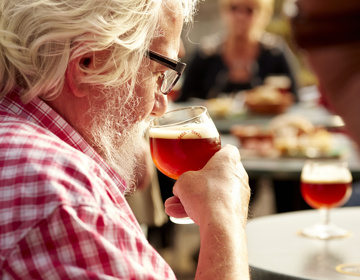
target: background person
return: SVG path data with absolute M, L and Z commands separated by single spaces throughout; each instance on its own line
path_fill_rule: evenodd
M 241 91 L 251 89 L 264 84 L 267 77 L 274 76 L 284 76 L 288 78 L 289 85 L 285 86 L 293 94 L 295 102 L 297 99 L 298 84 L 296 76 L 297 65 L 295 57 L 283 39 L 265 31 L 273 15 L 274 0 L 218 0 L 220 15 L 224 26 L 223 30 L 214 34 L 204 37 L 185 71 L 180 97 L 175 101 L 185 102 L 192 98 L 208 99 L 233 95 Z M 280 213 L 308 208 L 298 191 L 300 182 L 287 180 L 272 180 L 276 205 L 276 212 Z M 251 203 L 256 199 L 259 180 L 249 178 L 252 192 Z M 161 186 L 161 189 L 169 189 Z
M 281 38 L 266 32 L 265 30 L 273 14 L 273 0 L 219 0 L 218 4 L 222 21 L 224 26 L 223 31 L 202 38 L 200 46 L 196 51 L 186 70 L 180 98 L 176 101 L 183 102 L 192 97 L 204 99 L 216 98 L 221 94 L 230 94 L 243 90 L 247 90 L 263 84 L 267 76 L 283 75 L 289 78 L 291 92 L 297 94 L 297 84 L 295 72 L 295 59 L 286 44 Z
M 0 171 L 0 277 L 6 279 L 107 279 L 111 277 L 122 279 L 175 279 L 174 273 L 147 241 L 125 199 L 124 194 L 133 190 L 137 160 L 136 153 L 141 143 L 150 116 L 161 116 L 166 110 L 166 99 L 161 90 L 167 67 L 147 57 L 156 53 L 175 60 L 179 50 L 183 21 L 191 19 L 194 1 L 176 0 L 133 0 L 129 1 L 107 0 L 33 0 L 29 2 L 21 0 L 0 0 Z M 201 238 L 201 251 L 195 279 L 249 279 L 245 231 L 249 193 L 246 173 L 241 164 L 238 149 L 228 145 L 217 153 L 201 171 L 184 173 L 174 185 L 174 196 L 166 202 L 166 212 L 170 215 L 190 216 L 199 226 Z

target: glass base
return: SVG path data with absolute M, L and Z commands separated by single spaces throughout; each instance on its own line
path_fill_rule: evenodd
M 170 219 L 173 223 L 178 224 L 194 224 L 194 222 L 191 218 L 187 217 L 183 218 L 178 218 L 170 217 Z
M 336 266 L 336 268 L 335 268 L 337 272 L 349 275 L 356 276 L 360 276 L 360 263 L 354 263 L 350 264 L 341 264 Z
M 303 236 L 310 238 L 320 239 L 324 240 L 349 237 L 351 234 L 351 232 L 347 230 L 339 228 L 339 227 L 333 224 L 316 224 L 312 226 L 299 231 L 298 233 Z

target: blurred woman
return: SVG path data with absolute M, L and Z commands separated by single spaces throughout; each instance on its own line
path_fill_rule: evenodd
M 181 97 L 176 101 L 184 101 L 192 97 L 207 99 L 216 97 L 221 93 L 232 93 L 252 88 L 262 84 L 268 76 L 279 75 L 287 76 L 291 84 L 289 90 L 296 95 L 297 87 L 294 72 L 294 58 L 282 39 L 265 31 L 273 13 L 273 0 L 219 0 L 220 13 L 225 29 L 219 33 L 205 37 L 202 41 L 192 60 L 187 67 Z
M 283 39 L 265 31 L 273 15 L 274 0 L 218 0 L 219 9 L 224 28 L 220 32 L 204 37 L 201 41 L 200 46 L 187 66 L 180 96 L 176 102 L 183 102 L 191 98 L 209 99 L 232 94 L 253 88 L 266 83 L 266 78 L 273 76 L 286 76 L 289 82 L 288 88 L 290 92 L 294 94 L 294 100 L 297 101 L 297 84 L 295 76 L 295 57 L 292 53 Z M 280 213 L 289 211 L 307 209 L 308 207 L 301 197 L 299 190 L 299 182 L 288 180 L 272 180 L 276 205 L 276 212 Z M 256 199 L 258 186 L 262 182 L 250 177 L 251 195 L 251 203 Z

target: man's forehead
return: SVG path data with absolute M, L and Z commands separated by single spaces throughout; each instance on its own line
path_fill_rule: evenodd
M 175 0 L 176 1 L 167 1 L 163 4 L 161 14 L 160 13 L 157 29 L 150 48 L 157 52 L 175 59 L 177 59 L 177 57 L 180 45 L 180 36 L 183 24 L 183 19 L 181 9 L 181 5 L 179 5 L 179 1 Z M 178 7 L 178 9 L 174 8 Z
M 170 40 L 169 41 L 167 37 L 161 36 L 163 37 L 158 37 L 153 39 L 150 49 L 156 52 L 169 57 L 170 58 L 177 60 L 178 58 L 178 54 L 180 46 L 180 36 L 176 39 Z

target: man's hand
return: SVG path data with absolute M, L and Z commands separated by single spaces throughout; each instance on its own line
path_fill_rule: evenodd
M 225 220 L 230 217 L 240 217 L 246 223 L 248 206 L 250 195 L 250 189 L 248 183 L 248 177 L 240 160 L 240 155 L 238 150 L 235 146 L 226 145 L 210 159 L 204 168 L 198 171 L 192 171 L 182 174 L 178 179 L 173 188 L 174 197 L 169 198 L 165 203 L 166 213 L 171 216 L 176 217 L 184 217 L 188 216 L 193 219 L 195 223 L 199 225 L 216 220 Z

